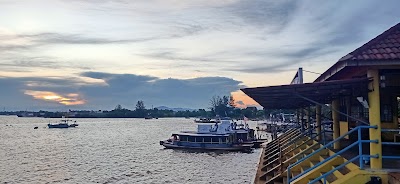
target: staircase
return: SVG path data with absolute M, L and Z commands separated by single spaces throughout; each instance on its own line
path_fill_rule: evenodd
M 353 130 L 333 141 L 325 145 L 323 145 L 314 140 L 314 136 L 310 138 L 296 129 L 291 129 L 277 139 L 267 144 L 262 154 L 256 178 L 254 183 L 279 184 L 285 184 L 289 182 L 293 184 L 320 183 L 329 183 L 333 184 L 346 183 L 365 183 L 370 181 L 370 176 L 375 175 L 380 173 L 363 170 L 353 162 L 357 160 L 362 160 L 363 157 L 374 157 L 360 154 L 352 159 L 348 160 L 340 156 L 341 153 L 355 146 L 372 141 L 368 140 L 363 140 L 359 139 L 358 141 L 336 153 L 329 149 L 333 144 L 352 132 L 361 131 L 361 128 L 371 128 L 371 126 L 364 126 Z
M 299 131 L 295 129 L 290 129 L 282 135 L 280 136 L 276 139 L 268 143 L 267 144 L 263 150 L 261 154 L 258 168 L 254 182 L 255 183 L 265 183 L 267 179 L 267 177 L 266 173 L 272 168 L 277 166 L 276 158 L 278 158 L 280 148 L 278 147 L 282 146 L 287 143 L 291 136 L 295 136 L 300 134 L 300 131 Z
M 308 172 L 302 176 L 291 182 L 292 183 L 300 184 L 315 183 L 338 183 L 334 181 L 341 179 L 342 182 L 344 178 L 350 179 L 354 171 L 360 171 L 359 167 L 353 163 L 349 163 L 345 165 L 340 169 L 335 171 L 324 178 L 319 179 L 317 178 L 331 171 L 340 166 L 344 163 L 349 161 L 340 156 L 335 156 L 329 160 L 325 160 L 328 158 L 336 154 L 328 149 L 324 149 L 316 154 L 309 158 L 305 160 L 300 164 L 293 167 L 291 173 L 291 178 L 294 178 L 301 173 L 305 172 L 319 163 L 324 163 L 316 168 L 314 168 L 312 172 Z M 286 173 L 287 176 L 287 170 Z

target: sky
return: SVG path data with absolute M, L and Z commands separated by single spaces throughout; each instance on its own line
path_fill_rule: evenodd
M 191 108 L 208 108 L 212 96 L 233 95 L 239 107 L 258 105 L 238 89 L 242 88 L 289 84 L 299 67 L 308 72 L 304 73 L 304 82 L 311 82 L 332 65 L 342 57 L 370 40 L 400 21 L 400 0 L 379 1 L 373 0 L 341 0 L 331 1 L 309 0 L 189 0 L 38 0 L 0 0 L 0 104 L 1 110 L 58 110 L 75 109 L 110 110 L 118 104 L 132 110 L 138 100 L 143 100 L 146 108 L 161 106 Z

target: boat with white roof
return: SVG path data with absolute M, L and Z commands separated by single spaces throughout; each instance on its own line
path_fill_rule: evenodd
M 65 128 L 76 127 L 78 126 L 77 122 L 69 119 L 61 119 L 59 123 L 53 124 L 49 123 L 48 126 L 48 128 Z
M 254 135 L 254 130 L 249 128 L 247 124 L 244 126 L 239 126 L 234 122 L 230 119 L 221 119 L 219 123 L 211 124 L 198 124 L 197 131 L 184 131 L 177 133 L 172 134 L 171 138 L 163 141 L 160 141 L 160 145 L 162 145 L 166 148 L 181 149 L 191 149 L 214 150 L 223 150 L 234 151 L 249 150 L 253 147 Z

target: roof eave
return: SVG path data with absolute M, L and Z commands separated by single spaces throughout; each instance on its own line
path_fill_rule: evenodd
M 332 77 L 343 69 L 348 66 L 379 66 L 377 67 L 384 66 L 400 66 L 400 60 L 396 59 L 388 59 L 386 60 L 341 60 L 339 61 L 327 70 L 317 78 L 314 82 L 323 82 L 330 79 Z

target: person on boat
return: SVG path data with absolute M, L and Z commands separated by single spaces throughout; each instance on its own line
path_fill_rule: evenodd
M 216 122 L 214 126 L 214 130 L 213 130 L 215 133 L 218 129 L 218 123 Z

